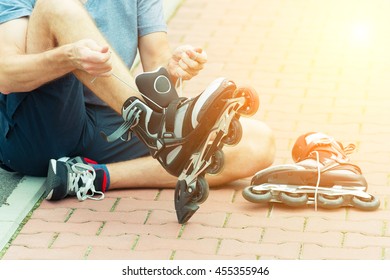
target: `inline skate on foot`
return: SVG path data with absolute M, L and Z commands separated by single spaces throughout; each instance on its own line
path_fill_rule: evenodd
M 256 92 L 250 88 L 237 88 L 234 83 L 224 78 L 215 79 L 201 94 L 194 98 L 180 98 L 171 83 L 166 69 L 160 68 L 155 71 L 143 73 L 136 77 L 136 85 L 144 97 L 145 102 L 133 97 L 129 98 L 122 107 L 122 115 L 125 121 L 121 127 L 109 136 L 105 136 L 109 142 L 119 138 L 127 140 L 133 131 L 149 149 L 151 155 L 158 160 L 165 170 L 178 178 L 174 197 L 177 216 L 179 223 L 187 222 L 207 198 L 209 189 L 208 183 L 204 177 L 206 173 L 215 174 L 221 171 L 224 162 L 223 145 L 235 145 L 241 140 L 242 130 L 239 120 L 240 116 L 251 116 L 256 112 L 259 106 L 259 101 Z
M 367 183 L 359 167 L 351 163 L 347 155 L 351 153 L 356 147 L 351 144 L 344 148 L 341 143 L 337 142 L 331 137 L 322 133 L 309 133 L 299 137 L 293 147 L 292 154 L 295 164 L 288 164 L 270 167 L 259 172 L 252 178 L 251 185 L 244 189 L 242 194 L 249 202 L 259 203 L 278 202 L 293 207 L 297 207 L 307 205 L 313 205 L 329 209 L 349 206 L 368 211 L 377 209 L 381 202 L 373 196 L 367 193 Z

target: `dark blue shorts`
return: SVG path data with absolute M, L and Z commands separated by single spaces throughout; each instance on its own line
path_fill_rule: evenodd
M 110 143 L 106 142 L 99 133 L 103 131 L 108 134 L 112 132 L 122 124 L 123 120 L 117 113 L 107 106 L 85 104 L 82 84 L 72 75 L 68 75 L 58 80 L 45 85 L 29 93 L 13 93 L 9 95 L 0 95 L 0 164 L 8 169 L 32 176 L 46 176 L 49 160 L 53 158 L 57 159 L 64 156 L 72 157 L 77 156 L 87 157 L 100 163 L 110 163 L 133 159 L 149 155 L 148 148 L 134 136 L 128 143 L 120 140 Z

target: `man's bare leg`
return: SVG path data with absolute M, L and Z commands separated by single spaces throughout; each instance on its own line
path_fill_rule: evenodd
M 135 89 L 134 81 L 127 67 L 113 50 L 96 26 L 94 22 L 79 0 L 69 0 L 65 1 L 59 0 L 38 0 L 29 21 L 29 25 L 27 37 L 27 53 L 39 53 L 59 46 L 77 42 L 87 38 L 92 40 L 103 46 L 108 46 L 111 53 L 112 72 L 114 73 Z M 135 96 L 141 98 L 137 91 L 133 90 L 117 79 L 113 76 L 96 78 L 92 75 L 80 70 L 73 71 L 78 79 L 91 89 L 95 94 L 108 104 L 116 111 L 120 114 L 123 103 L 131 96 Z
M 253 176 L 256 172 L 265 168 L 272 164 L 274 157 L 275 149 L 273 136 L 271 131 L 264 123 L 250 119 L 241 118 L 241 122 L 243 127 L 243 137 L 237 146 L 231 147 L 224 147 L 223 151 L 225 155 L 225 163 L 224 168 L 220 174 L 216 175 L 208 175 L 206 178 L 210 186 L 216 186 L 239 179 Z M 122 188 L 143 188 L 147 187 L 156 188 L 171 188 L 176 186 L 177 178 L 168 174 L 154 158 L 150 157 L 146 157 L 129 161 L 112 164 L 107 165 L 111 178 L 110 190 Z M 145 174 L 154 174 L 152 176 Z

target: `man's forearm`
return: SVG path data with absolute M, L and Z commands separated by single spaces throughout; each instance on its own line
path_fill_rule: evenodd
M 8 56 L 4 55 L 0 57 L 0 92 L 7 94 L 13 92 L 25 92 L 33 90 L 46 83 L 62 76 L 74 70 L 75 69 L 68 59 L 69 46 L 65 45 L 39 54 L 16 54 Z

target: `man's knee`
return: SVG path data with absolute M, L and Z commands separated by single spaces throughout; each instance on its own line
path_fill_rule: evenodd
M 36 53 L 57 47 L 59 43 L 61 36 L 63 36 L 67 29 L 66 23 L 70 21 L 74 23 L 80 22 L 89 15 L 79 0 L 69 0 L 65 1 L 61 0 L 37 0 L 33 12 L 30 17 L 27 39 L 27 52 L 32 53 Z
M 276 149 L 275 144 L 275 137 L 273 132 L 270 127 L 264 124 L 263 125 L 262 133 L 264 144 L 264 161 L 263 165 L 265 165 L 265 166 L 261 168 L 267 167 L 273 163 L 274 162 Z
M 61 0 L 37 0 L 34 8 L 34 12 L 38 15 L 45 18 L 49 20 L 54 18 L 58 18 L 65 17 L 70 18 L 73 20 L 77 20 L 77 16 L 79 13 L 79 11 L 83 11 L 83 6 L 79 0 L 69 0 L 65 1 Z
M 275 156 L 275 139 L 273 131 L 265 123 L 255 120 L 251 119 L 247 119 L 246 123 L 243 123 L 243 127 L 246 134 L 246 141 L 245 145 L 248 150 L 247 152 L 250 153 L 250 157 L 252 157 L 251 164 L 252 171 L 256 172 L 269 166 L 274 162 Z

